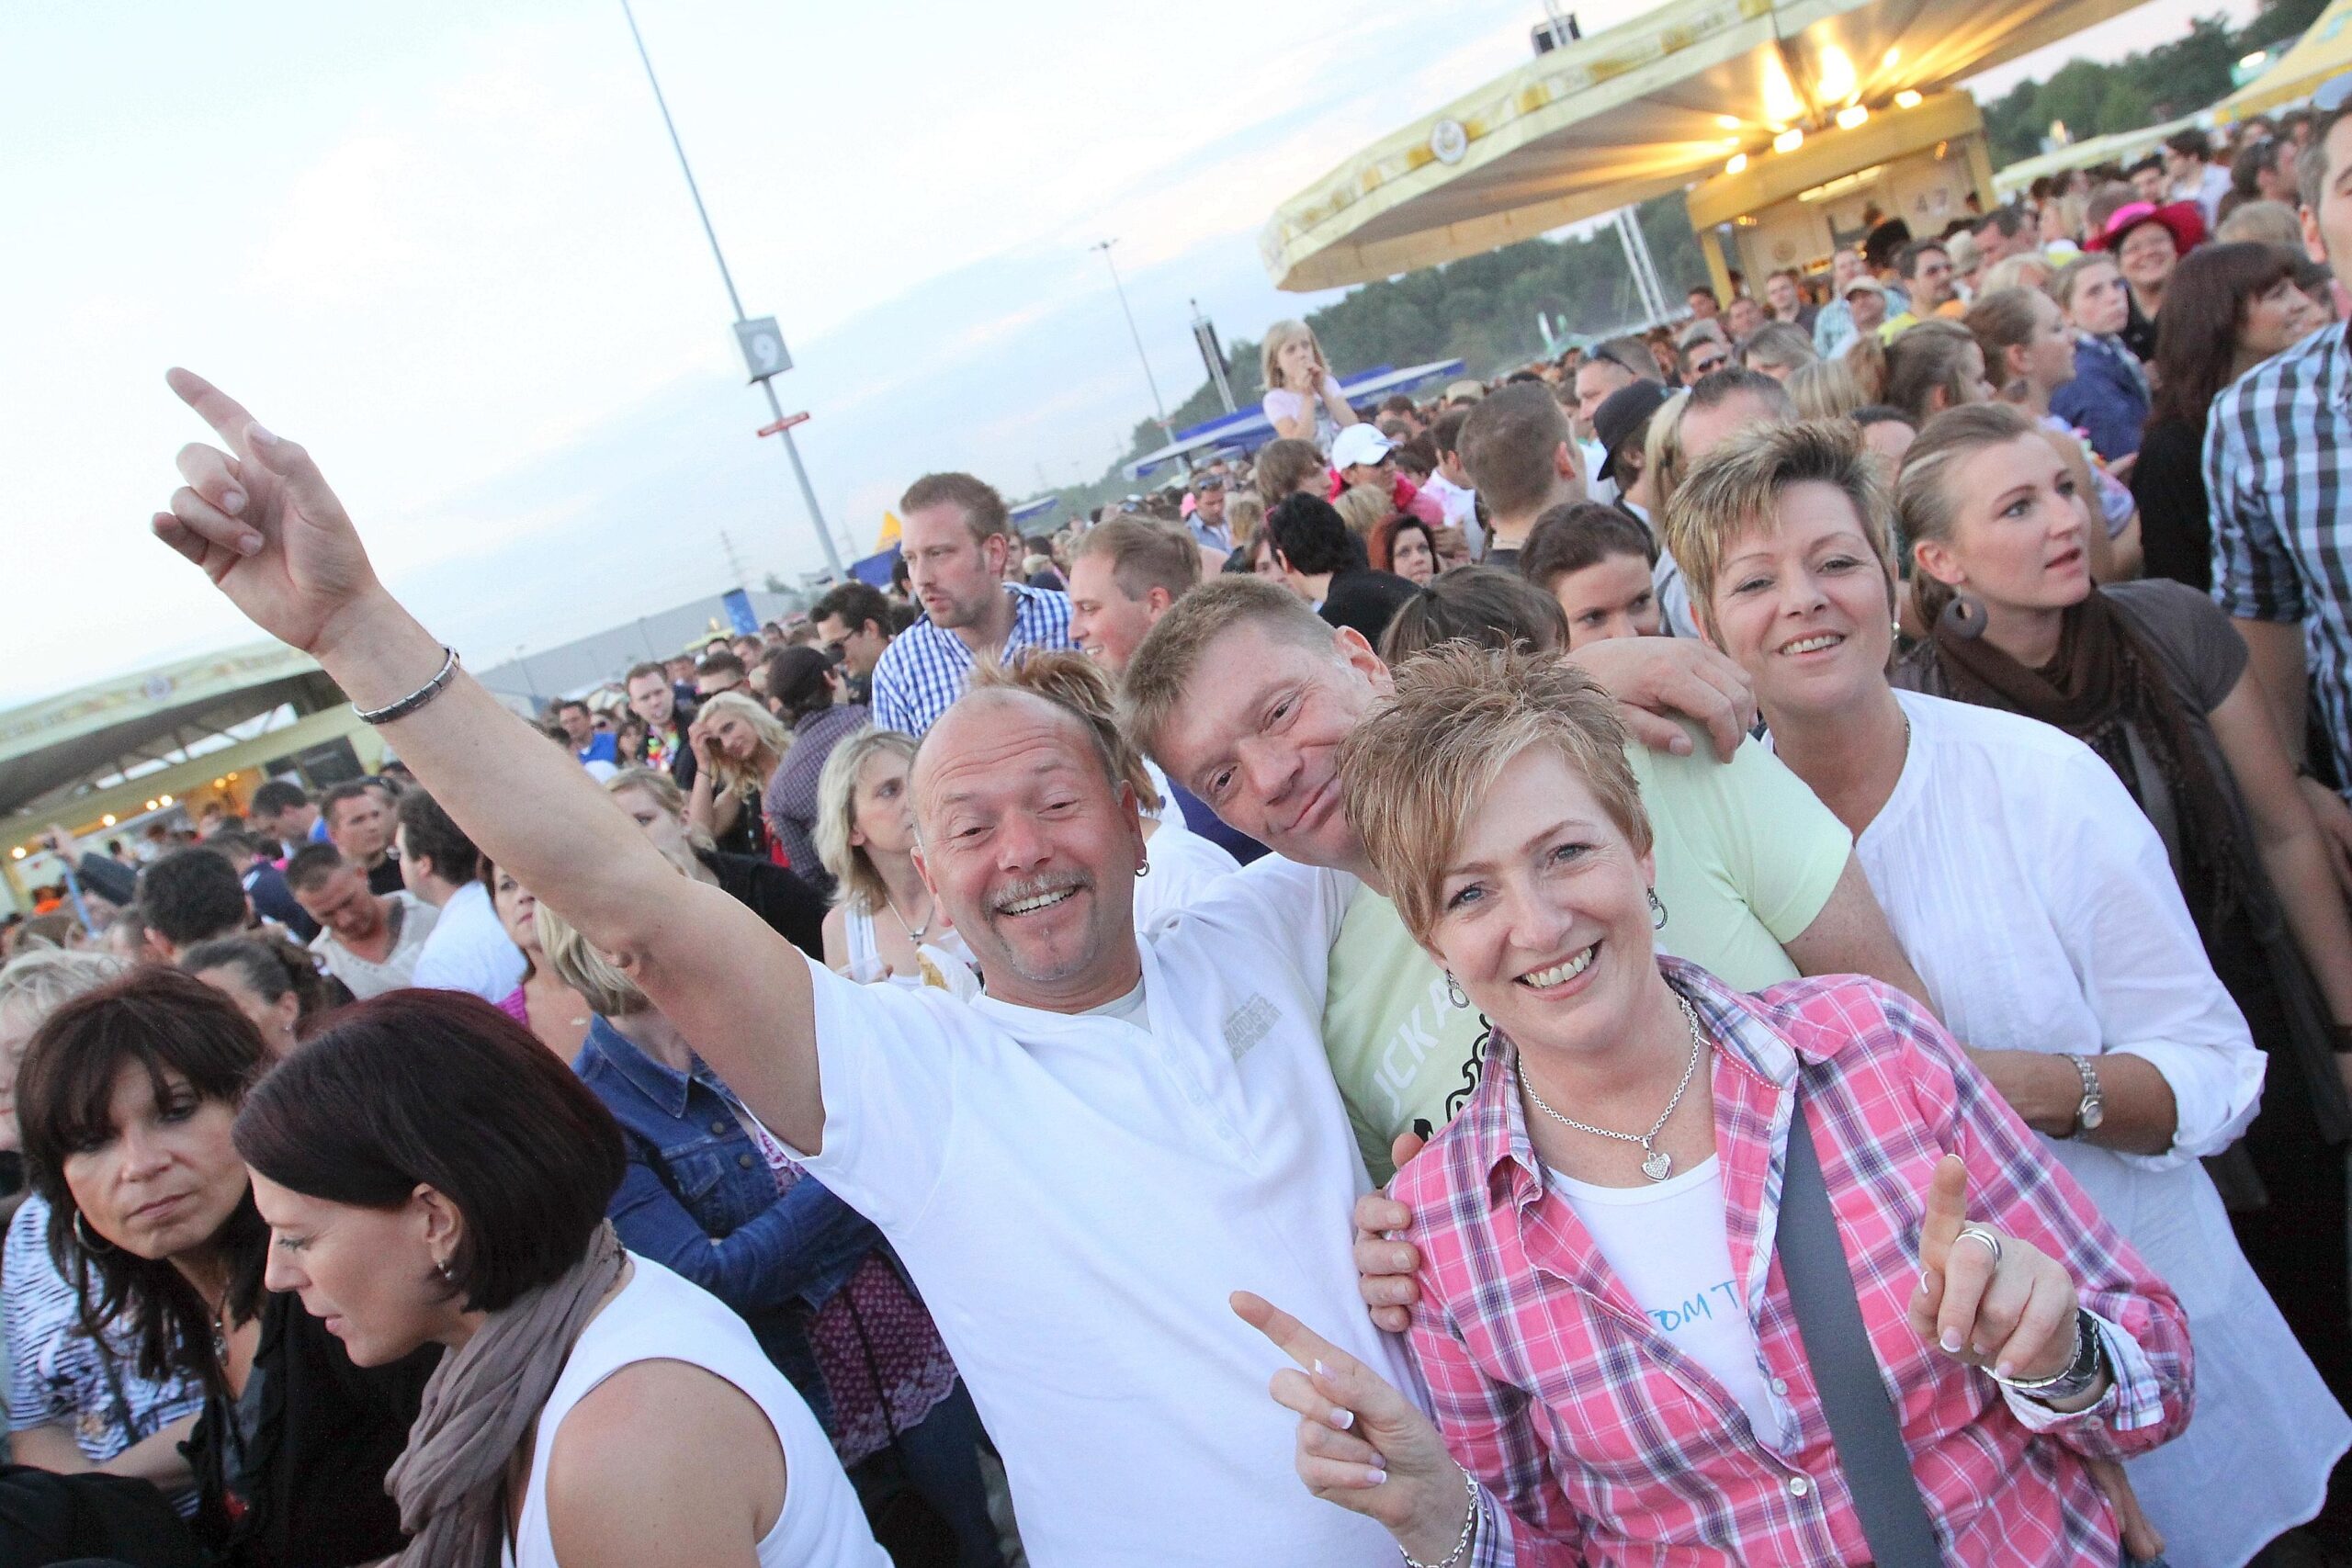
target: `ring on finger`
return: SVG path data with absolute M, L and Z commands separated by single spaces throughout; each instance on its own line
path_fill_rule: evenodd
M 1956 1239 L 1976 1241 L 1989 1250 L 1993 1261 L 1996 1266 L 2003 1257 L 2003 1244 L 1997 1233 L 1985 1226 L 1975 1224 L 1966 1224 L 1960 1229 Z

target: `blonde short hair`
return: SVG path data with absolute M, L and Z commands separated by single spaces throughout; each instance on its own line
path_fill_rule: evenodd
M 1396 510 L 1391 498 L 1369 486 L 1348 486 L 1332 504 L 1351 535 L 1360 540 L 1367 540 L 1380 523 Z
M 791 745 L 791 732 L 761 704 L 738 692 L 727 692 L 702 700 L 695 722 L 721 716 L 735 716 L 748 726 L 773 758 L 764 771 L 755 758 L 747 763 L 728 756 L 723 747 L 712 745 L 712 770 L 716 785 L 755 803 L 763 790 L 769 774 Z
M 1457 641 L 1439 646 L 1396 671 L 1394 693 L 1357 727 L 1340 749 L 1340 776 L 1348 818 L 1361 827 L 1367 852 L 1414 938 L 1426 943 L 1439 916 L 1441 884 L 1462 837 L 1500 773 L 1531 746 L 1552 746 L 1586 782 L 1612 821 L 1642 854 L 1649 852 L 1654 837 L 1626 752 L 1629 740 L 1612 699 L 1594 681 L 1555 655 L 1485 649 Z
M 1800 419 L 1829 419 L 1848 417 L 1865 405 L 1863 389 L 1848 366 L 1840 360 L 1816 360 L 1792 370 L 1785 385 Z
M 120 956 L 97 951 L 36 948 L 20 953 L 0 968 L 0 1015 L 16 1010 L 26 1023 L 36 1026 L 63 1003 L 130 972 L 131 964 Z
M 1246 547 L 1262 525 L 1266 511 L 1266 505 L 1255 491 L 1237 492 L 1228 498 L 1226 513 L 1226 523 L 1238 548 Z
M 1786 489 L 1807 481 L 1829 484 L 1844 492 L 1856 511 L 1866 540 L 1892 585 L 1894 576 L 1886 531 L 1890 507 L 1883 484 L 1852 420 L 1816 420 L 1790 424 L 1756 426 L 1734 434 L 1695 464 L 1666 508 L 1662 534 L 1667 549 L 1683 572 L 1696 614 L 1711 632 L 1718 630 L 1713 609 L 1713 590 L 1728 548 L 1751 532 L 1776 526 L 1778 499 Z
M 916 750 L 915 739 L 900 732 L 864 727 L 842 738 L 828 756 L 818 781 L 818 808 L 812 836 L 820 863 L 835 881 L 837 902 L 868 914 L 885 902 L 888 893 L 878 870 L 863 848 L 851 842 L 855 827 L 855 792 L 857 780 L 869 758 L 884 754 L 899 756 L 911 768 Z

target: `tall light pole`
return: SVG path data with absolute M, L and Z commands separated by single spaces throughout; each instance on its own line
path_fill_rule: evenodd
M 740 337 L 747 324 L 744 310 L 688 162 L 628 0 L 620 2 L 665 126 L 729 299 Z M 756 375 L 776 423 L 773 427 L 780 436 L 830 569 L 836 577 L 842 575 L 843 564 L 807 474 L 772 380 L 773 372 L 790 367 L 787 362 L 774 366 L 770 374 Z M 775 352 L 781 354 L 780 338 Z
M 1103 254 L 1146 378 L 1154 400 L 1157 419 L 1169 444 L 1174 445 L 1175 437 L 1147 356 L 1111 253 L 1112 248 L 1118 241 L 1108 239 L 1089 247 Z

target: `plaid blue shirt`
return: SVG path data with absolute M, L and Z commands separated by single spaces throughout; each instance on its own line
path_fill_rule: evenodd
M 2203 457 L 2212 526 L 2212 595 L 2228 614 L 2245 620 L 2302 624 L 2312 694 L 2333 748 L 2339 778 L 2352 779 L 2352 529 L 2342 510 L 2352 496 L 2352 348 L 2342 326 L 2329 326 L 2253 369 L 2221 393 L 2209 414 Z
M 920 737 L 946 711 L 961 692 L 976 660 L 964 641 L 952 631 L 936 626 L 927 614 L 891 642 L 874 669 L 871 684 L 871 709 L 875 726 Z M 1016 600 L 1013 626 L 997 658 L 1005 662 L 1024 649 L 1071 649 L 1076 646 L 1069 634 L 1069 604 L 1063 592 L 1008 582 L 1003 588 Z

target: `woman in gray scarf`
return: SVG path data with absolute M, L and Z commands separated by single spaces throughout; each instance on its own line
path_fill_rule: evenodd
M 410 1536 L 401 1568 L 538 1568 L 660 1563 L 888 1568 L 822 1431 L 738 1316 L 698 1288 L 621 1247 L 604 1214 L 625 1161 L 619 1132 L 602 1102 L 512 1018 L 469 995 L 411 989 L 352 1008 L 254 1089 L 235 1123 L 235 1145 L 251 1168 L 254 1201 L 272 1233 L 268 1287 L 296 1293 L 362 1368 L 385 1364 L 432 1342 L 447 1348 L 388 1486 Z

